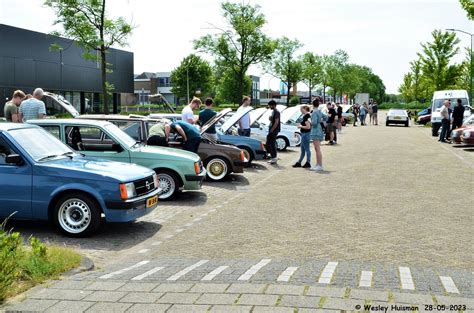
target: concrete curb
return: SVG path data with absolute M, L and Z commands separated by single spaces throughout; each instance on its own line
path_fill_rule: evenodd
M 81 262 L 80 266 L 77 268 L 72 269 L 64 273 L 62 276 L 68 277 L 73 276 L 80 273 L 89 271 L 93 270 L 95 266 L 93 260 L 85 256 L 83 256 Z

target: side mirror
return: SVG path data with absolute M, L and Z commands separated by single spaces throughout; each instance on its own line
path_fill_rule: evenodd
M 10 164 L 21 165 L 23 164 L 23 160 L 20 155 L 16 154 L 11 154 L 5 157 L 5 163 Z
M 115 143 L 113 144 L 112 145 L 112 151 L 118 152 L 118 153 L 123 151 L 123 149 L 121 145 L 116 143 Z

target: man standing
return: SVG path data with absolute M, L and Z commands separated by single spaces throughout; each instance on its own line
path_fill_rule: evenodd
M 457 99 L 457 103 L 456 107 L 454 107 L 452 115 L 453 122 L 452 123 L 452 129 L 455 129 L 461 127 L 464 115 L 465 108 L 464 107 L 462 104 L 462 100 L 461 99 Z
M 13 92 L 12 100 L 11 100 L 5 104 L 4 111 L 4 115 L 6 119 L 7 122 L 12 122 L 16 123 L 21 122 L 18 112 L 18 108 L 22 101 L 25 97 L 25 95 L 21 90 L 17 90 Z
M 190 124 L 186 122 L 182 121 L 178 121 L 170 124 L 170 132 L 177 133 L 182 136 L 184 143 L 183 149 L 192 152 L 197 153 L 200 143 L 202 139 L 200 133 L 197 128 Z
M 197 120 L 194 116 L 194 115 L 193 111 L 199 108 L 202 102 L 199 98 L 193 98 L 191 102 L 186 106 L 183 108 L 182 113 L 182 121 L 184 121 L 192 125 L 196 124 Z
M 250 126 L 250 117 L 249 113 L 247 113 L 240 119 L 238 132 L 240 136 L 243 136 L 250 137 L 251 131 Z M 250 105 L 251 100 L 249 96 L 245 96 L 244 95 L 242 104 L 237 111 L 238 112 L 246 108 Z
M 40 88 L 36 88 L 33 93 L 33 97 L 29 99 L 22 102 L 19 108 L 19 116 L 20 122 L 26 122 L 32 119 L 43 119 L 46 114 L 46 110 L 44 102 L 41 100 L 44 94 L 44 90 Z
M 268 163 L 273 164 L 277 164 L 277 155 L 276 138 L 281 129 L 280 122 L 280 112 L 276 108 L 276 102 L 272 99 L 268 104 L 270 109 L 272 112 L 269 118 L 270 122 L 269 129 L 266 142 L 267 150 L 271 156 L 271 160 L 268 161 Z
M 359 108 L 360 120 L 361 126 L 365 126 L 366 124 L 365 125 L 366 115 L 366 105 L 368 105 L 364 102 Z
M 328 103 L 327 107 L 328 111 L 328 115 L 327 126 L 326 131 L 328 135 L 329 145 L 333 145 L 337 143 L 336 134 L 335 121 L 336 123 L 337 114 L 332 104 Z
M 205 101 L 205 109 L 201 111 L 200 111 L 198 119 L 201 126 L 205 125 L 211 119 L 218 113 L 212 109 L 213 104 L 213 100 L 211 98 L 207 98 Z M 210 126 L 205 132 L 207 135 L 217 141 L 217 135 L 215 125 Z
M 444 100 L 443 105 L 441 108 L 440 112 L 442 120 L 441 119 L 442 128 L 440 136 L 439 141 L 445 143 L 450 143 L 450 142 L 446 140 L 449 136 L 450 128 L 450 122 L 449 109 L 451 105 L 450 101 L 448 100 Z
M 374 125 L 378 125 L 378 107 L 377 102 L 374 101 L 372 106 L 373 120 Z
M 342 115 L 343 111 L 342 107 L 340 103 L 336 103 L 337 109 L 337 129 L 340 133 L 342 130 Z

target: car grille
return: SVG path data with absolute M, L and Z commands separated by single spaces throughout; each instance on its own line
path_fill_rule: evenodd
M 156 189 L 156 185 L 155 187 L 154 182 L 153 176 L 152 176 L 147 177 L 147 178 L 135 181 L 134 184 L 137 196 L 140 196 L 148 193 Z

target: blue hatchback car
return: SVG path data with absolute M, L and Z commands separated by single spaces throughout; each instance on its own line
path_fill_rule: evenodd
M 61 231 L 69 236 L 80 237 L 89 235 L 98 229 L 102 216 L 109 222 L 128 222 L 145 215 L 156 208 L 158 201 L 158 182 L 156 174 L 151 170 L 137 165 L 87 158 L 75 152 L 39 126 L 24 124 L 0 123 L 0 218 L 5 218 L 13 214 L 13 219 L 36 220 L 52 220 Z

